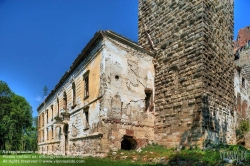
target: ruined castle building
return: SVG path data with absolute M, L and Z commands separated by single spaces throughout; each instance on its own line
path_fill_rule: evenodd
M 236 49 L 240 48 L 248 44 L 249 46 L 250 44 L 250 26 L 246 26 L 248 27 L 243 28 L 238 31 L 238 35 L 236 40 L 234 44 L 235 44 L 234 47 Z
M 248 25 L 248 27 L 240 29 L 237 40 L 233 43 L 236 43 L 234 48 L 235 58 L 235 68 L 234 81 L 234 85 L 236 100 L 237 108 L 236 106 L 237 112 L 237 117 L 238 125 L 240 124 L 241 120 L 248 120 L 249 122 L 250 114 L 250 83 L 249 85 L 250 77 L 250 58 L 249 60 L 250 52 L 250 28 Z M 241 143 L 245 145 L 246 148 L 250 148 L 250 133 L 248 132 L 245 136 L 245 140 L 237 140 L 237 143 Z
M 250 98 L 250 91 L 249 93 L 250 87 L 249 80 L 245 78 L 243 72 L 242 74 L 242 70 L 240 67 L 236 67 L 234 77 L 234 88 L 236 99 L 237 108 L 236 106 L 237 112 L 237 120 L 238 122 L 243 119 L 248 119 L 249 121 L 250 116 L 249 112 Z M 248 143 L 250 141 L 249 139 Z
M 70 68 L 64 75 L 42 104 L 38 108 L 39 116 L 38 143 L 39 153 L 46 154 L 69 155 L 99 155 L 107 153 L 111 150 L 128 149 L 133 149 L 147 145 L 149 141 L 154 141 L 154 81 L 155 75 L 152 53 L 143 49 L 135 43 L 111 31 L 101 31 L 96 33 L 91 40 L 75 60 Z
M 206 141 L 211 141 L 215 143 L 224 142 L 231 144 L 235 142 L 235 123 L 236 119 L 235 114 L 234 86 L 233 79 L 234 74 L 233 61 L 233 10 L 234 4 L 233 0 L 155 0 L 139 0 L 139 35 L 138 33 L 139 44 L 151 51 L 155 52 L 155 87 L 155 141 L 160 144 L 168 146 L 177 146 L 182 145 L 187 146 L 196 144 L 201 146 Z

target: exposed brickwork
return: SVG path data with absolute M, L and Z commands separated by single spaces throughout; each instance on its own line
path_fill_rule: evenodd
M 233 4 L 229 1 L 200 0 L 178 1 L 174 0 L 168 1 L 162 0 L 158 1 L 148 0 L 139 0 L 139 44 L 146 48 L 156 52 L 157 63 L 155 65 L 156 72 L 155 83 L 155 109 L 156 113 L 155 130 L 155 140 L 159 143 L 168 146 L 197 144 L 201 145 L 204 139 L 209 139 L 216 142 L 221 141 L 225 141 L 231 143 L 235 142 L 235 136 L 233 131 L 234 125 L 233 113 L 235 108 L 233 80 L 233 45 L 231 41 L 233 40 Z
M 247 27 L 240 29 L 238 32 L 237 41 L 236 39 L 234 47 L 235 49 L 245 46 L 250 39 L 250 26 L 247 26 Z

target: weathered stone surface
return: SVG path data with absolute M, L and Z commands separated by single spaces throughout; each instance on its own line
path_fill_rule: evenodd
M 89 155 L 96 156 L 105 154 L 111 150 L 116 151 L 122 148 L 122 141 L 126 138 L 127 144 L 123 145 L 130 148 L 142 147 L 148 144 L 149 141 L 154 142 L 154 77 L 155 73 L 154 69 L 153 60 L 149 52 L 143 49 L 136 44 L 110 31 L 98 32 L 99 37 L 95 36 L 87 47 L 88 50 L 80 55 L 82 58 L 77 65 L 73 63 L 76 67 L 71 69 L 63 78 L 45 101 L 38 109 L 39 115 L 39 128 L 38 141 L 39 153 L 65 155 Z M 129 141 L 134 141 L 132 147 Z M 56 116 L 56 121 L 52 118 Z
M 165 1 L 139 0 L 139 44 L 147 49 L 155 52 L 157 61 L 156 74 L 155 81 L 156 85 L 155 100 L 156 113 L 160 114 L 156 118 L 155 136 L 158 143 L 169 146 L 182 145 L 201 144 L 204 139 L 209 139 L 215 142 L 223 141 L 229 143 L 235 143 L 235 135 L 234 131 L 235 123 L 233 121 L 230 125 L 226 124 L 226 130 L 221 129 L 215 130 L 220 125 L 215 126 L 211 125 L 211 118 L 217 123 L 220 119 L 221 124 L 233 117 L 234 100 L 233 85 L 233 58 L 232 51 L 233 47 L 231 43 L 233 32 L 233 4 L 229 1 L 214 1 L 210 0 L 206 1 L 199 0 L 195 1 Z M 170 127 L 170 134 L 162 137 L 167 131 Z M 228 137 L 219 136 L 220 132 L 228 135 Z M 180 119 L 184 119 L 184 122 L 180 124 Z M 211 109 L 213 107 L 217 108 L 215 110 Z M 216 111 L 216 115 L 211 114 Z M 159 127 L 164 125 L 164 128 Z
M 236 41 L 234 43 L 234 50 L 236 50 L 248 44 L 249 43 L 250 45 L 250 26 L 246 26 L 248 27 L 243 28 L 238 31 L 238 35 Z

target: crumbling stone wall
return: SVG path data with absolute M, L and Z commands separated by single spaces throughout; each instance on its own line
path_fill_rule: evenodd
M 249 119 L 249 111 L 250 100 L 249 89 L 250 87 L 248 79 L 245 79 L 245 76 L 240 69 L 241 68 L 236 68 L 234 72 L 234 86 L 235 98 L 237 106 L 236 105 L 238 120 L 239 121 L 242 119 Z
M 247 49 L 241 50 L 243 51 L 238 50 L 237 53 L 238 58 L 234 61 L 236 66 L 239 67 L 240 67 L 240 71 L 249 82 L 250 80 L 250 50 L 249 48 Z
M 234 130 L 235 126 L 234 109 L 235 103 L 234 99 L 233 80 L 233 45 L 231 41 L 233 40 L 233 1 L 195 0 L 182 1 L 176 0 L 167 1 L 163 0 L 156 1 L 152 0 L 139 0 L 139 44 L 145 48 L 154 51 L 157 62 L 155 66 L 156 75 L 155 80 L 155 140 L 159 143 L 168 146 L 182 145 L 187 146 L 194 144 L 202 145 L 202 142 L 206 139 L 210 140 L 216 143 L 220 141 L 231 143 L 235 143 L 235 135 Z
M 248 27 L 243 28 L 238 31 L 238 35 L 236 40 L 235 42 L 234 49 L 237 49 L 242 47 L 246 45 L 250 40 L 250 26 L 246 26 Z
M 101 123 L 101 130 L 103 134 L 103 137 L 101 141 L 102 149 L 107 151 L 111 150 L 115 151 L 122 148 L 121 144 L 125 137 L 129 137 L 136 142 L 136 148 L 146 146 L 150 141 L 154 141 L 154 106 L 153 102 L 154 90 L 154 73 L 153 58 L 148 55 L 125 44 L 107 37 L 104 41 L 104 46 L 102 60 L 101 88 L 103 93 L 103 97 L 101 105 L 100 119 Z M 146 100 L 148 100 L 149 104 L 146 108 Z M 150 93 L 148 99 L 146 93 Z

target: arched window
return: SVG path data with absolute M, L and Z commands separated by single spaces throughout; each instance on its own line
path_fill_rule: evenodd
M 67 108 L 67 95 L 65 91 L 64 90 L 63 99 L 63 107 L 65 111 Z
M 74 108 L 76 104 L 76 94 L 75 83 L 73 81 L 72 86 L 72 91 L 73 97 L 72 95 L 73 99 L 73 106 L 72 107 Z

